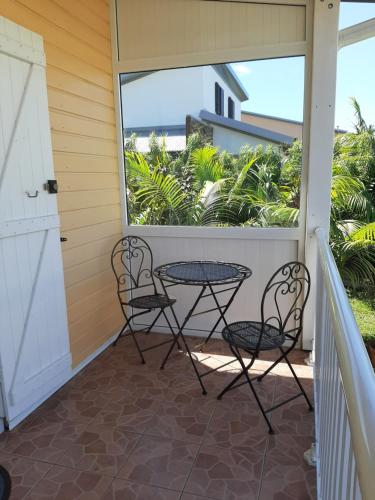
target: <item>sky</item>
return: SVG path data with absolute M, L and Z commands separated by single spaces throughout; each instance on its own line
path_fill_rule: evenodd
M 255 112 L 301 121 L 303 116 L 304 68 L 304 57 L 279 59 L 232 64 L 234 69 L 247 90 L 249 95 L 249 101 L 242 104 L 242 109 Z M 350 100 L 351 96 L 355 97 L 360 104 L 362 113 L 366 121 L 375 125 L 375 37 L 350 46 L 345 47 L 339 51 L 337 74 L 336 126 L 348 130 L 353 130 L 354 117 Z M 340 29 L 366 20 L 375 17 L 375 4 L 342 3 L 340 7 Z

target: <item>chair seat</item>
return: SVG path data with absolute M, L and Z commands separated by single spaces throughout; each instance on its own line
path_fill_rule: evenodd
M 258 343 L 260 334 L 262 327 L 262 323 L 253 321 L 241 321 L 239 322 L 234 322 L 223 329 L 222 334 L 225 341 L 232 345 L 249 350 L 256 350 Z M 285 335 L 281 333 L 275 326 L 265 324 L 261 342 L 259 346 L 259 350 L 269 350 L 282 346 L 285 340 Z
M 130 300 L 127 304 L 132 307 L 143 309 L 158 309 L 167 307 L 175 303 L 175 299 L 169 299 L 166 295 L 156 294 L 147 295 L 136 297 Z

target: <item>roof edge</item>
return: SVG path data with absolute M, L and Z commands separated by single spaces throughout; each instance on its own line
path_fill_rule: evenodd
M 275 132 L 240 121 L 232 119 L 211 113 L 202 109 L 199 115 L 200 119 L 219 126 L 245 134 L 250 135 L 279 144 L 292 144 L 296 138 Z
M 299 125 L 303 125 L 302 121 L 293 120 L 275 116 L 271 115 L 266 115 L 264 114 L 241 110 L 241 114 L 244 114 L 258 117 L 263 118 L 281 121 L 284 122 Z
M 213 69 L 217 72 L 220 77 L 223 78 L 231 89 L 236 95 L 238 99 L 242 102 L 246 101 L 250 98 L 248 94 L 242 83 L 231 66 L 231 64 L 215 64 L 217 65 L 212 65 Z

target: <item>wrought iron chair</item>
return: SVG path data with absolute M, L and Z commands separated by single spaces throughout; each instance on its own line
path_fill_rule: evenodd
M 274 273 L 267 284 L 262 297 L 261 306 L 261 321 L 241 321 L 232 323 L 226 326 L 222 332 L 223 339 L 229 344 L 230 349 L 241 365 L 242 370 L 223 390 L 216 398 L 221 399 L 225 393 L 242 385 L 248 384 L 265 419 L 271 435 L 274 432 L 267 415 L 271 411 L 303 395 L 311 412 L 313 407 L 287 356 L 295 347 L 302 331 L 303 312 L 310 292 L 310 285 L 311 281 L 309 272 L 305 265 L 299 262 L 291 262 L 284 265 Z M 268 409 L 264 409 L 253 384 L 254 380 L 260 382 L 281 360 L 285 360 L 300 390 L 298 394 Z M 276 349 L 280 350 L 280 355 L 270 367 L 260 375 L 250 378 L 249 371 L 261 351 L 266 351 Z M 246 353 L 251 356 L 250 362 L 246 365 L 241 352 Z M 244 376 L 245 382 L 238 382 Z
M 115 245 L 112 251 L 111 258 L 111 265 L 117 281 L 117 294 L 125 320 L 125 323 L 113 344 L 115 347 L 119 339 L 125 332 L 126 328 L 129 328 L 129 333 L 132 337 L 143 364 L 145 363 L 143 353 L 150 350 L 171 342 L 177 337 L 166 314 L 165 309 L 174 305 L 176 299 L 171 299 L 165 295 L 158 293 L 153 275 L 153 257 L 151 249 L 147 242 L 143 239 L 137 236 L 128 236 L 119 240 Z M 161 315 L 163 315 L 174 338 L 143 349 L 142 349 L 137 340 L 135 334 L 139 332 L 150 333 L 152 329 Z M 134 330 L 132 324 L 132 320 L 137 317 L 147 314 L 155 310 L 159 311 L 158 312 L 152 322 L 146 329 Z M 132 312 L 129 316 L 128 308 L 131 308 Z M 134 309 L 142 310 L 139 312 L 133 312 Z
M 0 500 L 8 500 L 10 496 L 12 483 L 11 485 L 11 478 L 8 472 L 4 467 L 0 465 Z

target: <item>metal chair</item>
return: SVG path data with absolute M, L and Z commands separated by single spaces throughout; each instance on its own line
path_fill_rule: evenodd
M 303 312 L 310 292 L 311 281 L 309 272 L 305 265 L 299 262 L 291 262 L 284 265 L 274 273 L 267 284 L 262 297 L 261 306 L 261 321 L 241 321 L 230 324 L 223 329 L 222 334 L 223 338 L 229 345 L 230 349 L 241 365 L 242 370 L 223 390 L 216 398 L 220 399 L 227 392 L 245 384 L 248 384 L 267 423 L 270 435 L 274 432 L 267 415 L 271 411 L 303 395 L 311 412 L 313 407 L 296 374 L 287 356 L 295 347 L 302 331 Z M 253 380 L 260 382 L 281 360 L 285 360 L 300 390 L 298 394 L 268 409 L 264 409 L 254 387 Z M 250 378 L 249 371 L 261 351 L 266 351 L 278 348 L 280 355 L 276 361 L 265 371 L 260 375 Z M 251 358 L 250 362 L 246 365 L 241 352 L 247 353 Z M 244 376 L 245 382 L 238 382 Z
M 145 240 L 137 236 L 128 236 L 119 240 L 115 245 L 112 251 L 111 258 L 111 265 L 117 281 L 117 294 L 125 320 L 125 323 L 113 344 L 115 347 L 119 339 L 125 332 L 126 328 L 129 328 L 129 333 L 132 337 L 143 364 L 145 363 L 143 353 L 147 351 L 171 342 L 177 337 L 166 314 L 165 309 L 173 306 L 176 300 L 158 293 L 153 275 L 153 258 L 150 246 Z M 139 332 L 150 333 L 152 329 L 161 315 L 163 315 L 171 331 L 173 338 L 149 347 L 141 349 L 135 334 Z M 155 310 L 159 311 L 152 322 L 146 329 L 134 330 L 132 324 L 132 319 L 149 313 Z M 132 312 L 129 316 L 128 308 L 131 308 Z M 134 309 L 142 310 L 139 312 L 133 312 Z
M 11 490 L 11 478 L 8 472 L 4 467 L 0 465 L 0 500 L 8 500 L 10 496 Z

